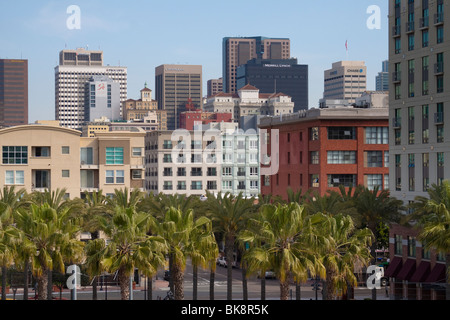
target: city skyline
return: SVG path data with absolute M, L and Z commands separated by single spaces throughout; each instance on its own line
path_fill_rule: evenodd
M 317 107 L 323 92 L 323 71 L 334 62 L 345 60 L 364 60 L 367 67 L 367 90 L 375 90 L 375 77 L 379 71 L 381 62 L 387 59 L 388 49 L 387 3 L 383 1 L 347 1 L 346 6 L 329 0 L 321 3 L 307 3 L 303 1 L 284 1 L 277 3 L 278 10 L 271 10 L 272 14 L 267 16 L 267 5 L 235 2 L 215 3 L 199 1 L 194 4 L 179 1 L 154 3 L 138 1 L 128 4 L 113 3 L 106 6 L 99 2 L 77 1 L 73 2 L 63 1 L 34 2 L 30 1 L 3 3 L 0 12 L 0 27 L 4 29 L 14 29 L 0 38 L 0 58 L 21 58 L 29 60 L 29 123 L 43 119 L 54 119 L 54 68 L 58 63 L 58 55 L 61 50 L 81 47 L 103 51 L 105 65 L 128 67 L 128 98 L 137 99 L 137 94 L 147 81 L 150 89 L 155 90 L 155 67 L 162 64 L 190 64 L 203 66 L 203 90 L 206 94 L 207 80 L 222 77 L 222 41 L 224 37 L 239 37 L 256 36 L 289 38 L 291 43 L 291 56 L 297 58 L 299 63 L 309 65 L 309 107 Z M 66 11 L 73 4 L 80 8 L 80 29 L 71 30 L 65 25 L 71 14 Z M 367 26 L 373 14 L 367 9 L 375 4 L 379 9 L 379 29 Z M 239 19 L 244 13 L 247 19 Z M 237 17 L 234 21 L 229 17 Z

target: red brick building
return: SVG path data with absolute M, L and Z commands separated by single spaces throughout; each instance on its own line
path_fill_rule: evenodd
M 337 190 L 340 185 L 348 186 L 364 185 L 371 188 L 378 184 L 381 188 L 388 188 L 389 175 L 388 106 L 382 106 L 370 108 L 358 108 L 350 106 L 343 107 L 310 109 L 306 111 L 280 117 L 266 117 L 261 119 L 259 128 L 267 131 L 269 137 L 267 150 L 270 157 L 271 149 L 270 141 L 274 135 L 278 135 L 278 149 L 279 169 L 277 173 L 270 175 L 261 175 L 261 194 L 266 195 L 278 195 L 287 200 L 287 189 L 290 188 L 294 191 L 302 190 L 303 193 L 310 189 L 318 191 L 322 195 L 331 189 Z
M 181 113 L 179 118 L 180 128 L 182 129 L 193 130 L 196 123 L 207 124 L 213 122 L 232 122 L 232 113 L 224 113 L 206 112 L 199 110 L 193 111 L 186 111 Z
M 423 244 L 418 239 L 419 231 L 415 228 L 408 228 L 395 224 L 390 226 L 389 235 L 389 241 L 390 263 L 385 272 L 385 276 L 389 278 L 390 288 L 390 298 L 394 300 L 445 300 L 445 291 L 446 267 L 444 254 L 437 254 L 434 251 L 425 249 Z

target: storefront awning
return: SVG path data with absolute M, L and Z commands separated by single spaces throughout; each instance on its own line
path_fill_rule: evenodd
M 416 269 L 416 260 L 411 259 L 407 259 L 402 268 L 398 274 L 395 278 L 399 280 L 407 280 L 409 281 L 411 277 L 414 273 Z
M 430 283 L 445 282 L 446 280 L 446 274 L 445 270 L 446 268 L 445 264 L 436 263 L 436 264 L 431 272 L 429 276 L 425 281 L 425 282 Z
M 388 277 L 396 277 L 402 266 L 402 258 L 400 257 L 394 257 L 392 261 L 387 268 L 385 272 L 385 276 Z
M 429 275 L 430 275 L 431 267 L 430 262 L 426 261 L 422 261 L 419 265 L 414 273 L 411 277 L 409 281 L 417 283 L 418 282 L 424 282 Z

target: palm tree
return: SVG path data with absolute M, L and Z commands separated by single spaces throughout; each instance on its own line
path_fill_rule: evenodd
M 25 189 L 16 190 L 15 186 L 8 187 L 4 186 L 2 190 L 0 190 L 0 227 L 6 228 L 12 224 L 14 220 L 13 218 L 14 214 L 17 210 L 25 205 L 25 201 L 21 201 L 23 196 L 25 195 Z M 2 270 L 2 300 L 6 299 L 6 280 L 7 266 L 12 263 L 13 259 L 13 252 L 11 249 L 11 243 L 6 243 L 6 238 L 2 237 L 2 247 L 3 249 L 0 253 L 0 263 Z
M 258 244 L 250 247 L 246 255 L 246 260 L 249 264 L 251 270 L 260 270 L 261 277 L 265 277 L 265 271 L 269 268 L 273 270 L 280 282 L 280 300 L 287 300 L 289 293 L 289 281 L 292 276 L 298 281 L 306 281 L 309 272 L 313 276 L 317 273 L 323 277 L 325 274 L 325 269 L 316 255 L 317 250 L 313 226 L 318 222 L 308 215 L 304 207 L 295 202 L 287 204 L 270 205 L 263 207 L 260 213 L 261 216 L 259 220 L 253 219 L 251 221 L 254 225 L 240 234 L 240 240 Z
M 354 273 L 356 267 L 362 265 L 366 266 L 369 262 L 371 257 L 369 248 L 374 234 L 368 228 L 360 229 L 356 228 L 352 219 L 350 216 L 340 214 L 333 216 L 318 213 L 322 216 L 322 223 L 316 225 L 318 238 L 317 239 L 319 251 L 323 265 L 326 267 L 326 284 L 324 291 L 325 300 L 329 300 L 333 299 L 339 294 L 345 294 L 348 286 L 354 287 L 358 284 Z
M 130 192 L 126 187 L 123 189 L 115 189 L 113 197 L 106 197 L 105 202 L 106 208 L 109 210 L 111 215 L 115 213 L 116 207 L 129 208 L 137 209 L 145 194 L 138 189 L 134 189 Z
M 168 249 L 168 253 L 171 260 L 171 267 L 170 272 L 173 280 L 175 300 L 184 300 L 184 290 L 183 286 L 184 278 L 184 272 L 186 265 L 186 260 L 189 256 L 195 265 L 206 265 L 208 255 L 202 252 L 210 252 L 216 245 L 215 239 L 213 235 L 211 221 L 206 217 L 194 218 L 194 213 L 191 208 L 183 212 L 180 208 L 170 207 L 166 212 L 163 220 L 153 225 L 152 232 L 162 237 L 166 242 Z
M 93 300 L 97 300 L 97 277 L 101 275 L 104 270 L 104 266 L 102 265 L 102 261 L 104 258 L 103 254 L 106 246 L 106 243 L 104 239 L 96 238 L 88 241 L 85 247 L 85 255 L 86 259 L 84 265 L 86 269 L 87 274 L 88 274 L 92 277 L 93 285 Z
M 21 237 L 21 241 L 34 253 L 31 257 L 31 267 L 33 274 L 37 279 L 38 285 L 38 298 L 41 300 L 47 300 L 48 274 L 49 271 L 56 270 L 63 274 L 65 271 L 64 263 L 81 261 L 83 244 L 82 242 L 77 240 L 76 237 L 81 228 L 78 220 L 71 217 L 69 207 L 54 209 L 49 204 L 45 203 L 41 205 L 31 204 L 29 210 L 20 210 L 16 212 L 15 219 L 17 230 Z
M 450 181 L 446 180 L 440 185 L 433 184 L 428 193 L 430 198 L 426 201 L 421 197 L 416 198 L 417 203 L 416 207 L 417 211 L 416 215 L 419 217 L 417 227 L 421 228 L 419 235 L 419 239 L 425 243 L 425 249 L 433 249 L 438 252 L 442 253 L 446 255 L 446 299 L 450 301 L 450 215 Z
M 124 208 L 118 204 L 114 209 L 112 217 L 98 216 L 100 229 L 104 232 L 109 242 L 99 253 L 95 253 L 99 258 L 93 257 L 89 258 L 93 264 L 97 264 L 97 259 L 101 259 L 101 265 L 93 267 L 97 274 L 101 270 L 105 270 L 111 273 L 117 272 L 121 295 L 121 300 L 128 300 L 130 292 L 129 290 L 130 278 L 136 267 L 147 276 L 151 277 L 156 273 L 159 266 L 164 264 L 164 255 L 167 249 L 165 245 L 164 241 L 161 237 L 148 235 L 149 228 L 153 224 L 152 217 L 145 213 L 139 212 L 133 207 Z
M 207 192 L 207 200 L 205 201 L 205 205 L 213 223 L 213 227 L 214 231 L 222 235 L 225 243 L 225 251 L 227 262 L 227 299 L 232 301 L 232 261 L 234 261 L 234 254 L 237 236 L 246 226 L 247 219 L 254 213 L 254 198 L 247 199 L 243 197 L 242 192 L 237 196 L 232 195 L 229 191 L 224 194 L 219 192 L 216 198 L 214 194 Z
M 313 191 L 312 193 L 307 196 L 307 201 L 305 201 L 305 208 L 310 214 L 314 214 L 320 212 L 326 214 L 330 214 L 332 215 L 340 213 L 345 210 L 349 207 L 349 201 L 343 199 L 340 194 L 334 191 L 324 195 L 320 195 L 317 191 Z
M 84 231 L 90 232 L 92 240 L 99 238 L 99 233 L 96 216 L 99 215 L 107 215 L 107 198 L 103 193 L 101 189 L 97 192 L 93 192 L 91 193 L 85 192 L 85 200 L 84 198 L 85 206 L 83 224 Z

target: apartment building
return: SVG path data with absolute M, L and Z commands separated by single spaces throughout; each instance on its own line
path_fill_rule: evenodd
M 450 161 L 450 137 L 446 123 L 450 123 L 450 114 L 448 110 L 450 102 L 450 91 L 445 89 L 450 82 L 450 35 L 443 32 L 449 21 L 449 11 L 444 9 L 446 1 L 440 0 L 433 1 L 423 0 L 395 0 L 389 2 L 389 54 L 390 90 L 389 103 L 390 133 L 390 150 L 392 160 L 390 164 L 390 178 L 391 194 L 408 204 L 417 196 L 427 196 L 427 190 L 433 184 L 439 184 L 445 179 L 450 179 L 450 169 L 447 165 Z
M 286 190 L 290 188 L 295 192 L 301 190 L 305 192 L 310 189 L 316 191 L 323 196 L 329 190 L 338 190 L 340 184 L 347 188 L 351 186 L 362 185 L 372 189 L 376 186 L 388 189 L 389 173 L 388 115 L 387 94 L 375 92 L 359 99 L 356 107 L 348 102 L 341 106 L 324 102 L 321 108 L 315 108 L 281 117 L 261 117 L 259 126 L 262 138 L 267 142 L 267 154 L 271 159 L 271 166 L 278 162 L 277 170 L 271 174 L 261 174 L 261 194 L 266 195 L 271 194 L 280 196 L 287 200 Z M 264 160 L 261 166 L 261 170 L 269 166 Z
M 0 168 L 0 187 L 13 185 L 19 188 L 25 188 L 27 192 L 62 189 L 66 187 L 66 198 L 82 197 L 87 192 L 102 190 L 104 194 L 113 194 L 115 189 L 143 189 L 144 175 L 144 144 L 145 132 L 112 132 L 96 133 L 94 137 L 81 137 L 81 132 L 60 126 L 56 123 L 40 122 L 30 125 L 18 126 L 0 130 L 0 142 L 2 150 L 2 164 Z
M 216 194 L 220 189 L 221 182 L 219 157 L 220 153 L 215 146 L 213 150 L 206 149 L 207 147 L 212 148 L 212 143 L 216 143 L 212 137 L 210 141 L 201 130 L 192 131 L 182 130 L 176 130 L 174 131 L 165 131 L 147 132 L 145 140 L 145 160 L 146 164 L 145 181 L 147 191 L 156 194 L 161 192 L 165 194 L 172 194 L 201 195 L 205 194 L 205 190 Z

